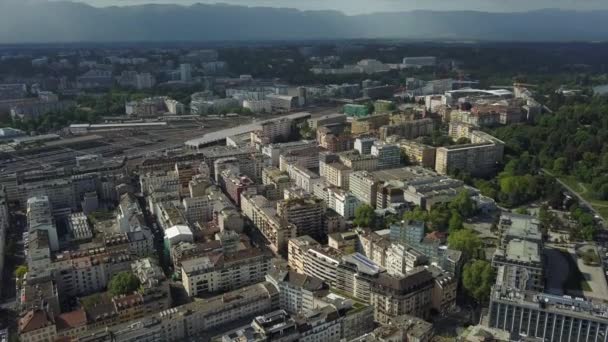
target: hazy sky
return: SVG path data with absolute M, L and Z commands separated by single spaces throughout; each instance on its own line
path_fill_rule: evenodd
M 113 5 L 124 5 L 148 3 L 171 3 L 188 5 L 194 3 L 216 3 L 220 2 L 238 5 L 255 6 L 287 7 L 308 10 L 328 9 L 337 10 L 350 14 L 354 14 L 387 11 L 420 9 L 451 10 L 509 11 L 523 11 L 547 8 L 576 9 L 583 10 L 608 9 L 608 0 L 225 0 L 221 1 L 215 0 L 71 0 L 89 3 L 95 6 L 103 7 Z

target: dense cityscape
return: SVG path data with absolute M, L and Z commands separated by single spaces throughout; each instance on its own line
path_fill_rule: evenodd
M 288 341 L 384 342 L 393 341 L 582 341 L 608 342 L 608 116 L 606 44 L 425 43 L 356 40 L 333 42 L 225 44 L 59 45 L 6 46 L 0 50 L 0 150 L 0 341 L 202 341 L 235 342 Z

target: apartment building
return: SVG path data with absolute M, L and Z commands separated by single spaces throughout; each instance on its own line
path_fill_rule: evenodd
M 390 124 L 390 114 L 374 114 L 374 115 L 362 117 L 356 117 L 352 119 L 351 124 L 351 132 L 353 135 L 366 134 L 373 132 L 377 132 L 381 127 Z
M 266 281 L 274 285 L 279 290 L 280 304 L 281 308 L 292 314 L 297 314 L 305 310 L 314 310 L 316 300 L 328 291 L 328 287 L 323 281 L 318 278 L 293 271 L 282 270 L 275 268 L 268 272 L 266 276 Z
M 608 341 L 608 307 L 603 303 L 597 303 L 581 298 L 573 298 L 569 296 L 559 296 L 531 291 L 520 291 L 497 285 L 493 287 L 490 299 L 489 313 L 487 318 L 489 327 L 511 332 L 511 336 L 524 336 L 549 341 L 570 341 L 581 342 L 585 341 L 602 342 Z
M 28 230 L 30 234 L 34 231 L 41 230 L 46 231 L 48 235 L 48 240 L 51 251 L 59 251 L 59 242 L 56 224 L 52 212 L 52 206 L 48 196 L 40 196 L 38 197 L 32 197 L 27 199 L 27 209 L 26 213 L 28 225 Z
M 288 264 L 291 269 L 301 274 L 305 274 L 304 268 L 305 266 L 305 256 L 308 250 L 313 247 L 319 247 L 322 245 L 311 237 L 306 235 L 302 236 L 296 237 L 289 239 L 288 246 Z
M 352 194 L 361 202 L 369 205 L 373 207 L 377 206 L 376 205 L 377 191 L 377 185 L 380 183 L 373 176 L 372 174 L 366 171 L 356 171 L 349 174 L 349 189 Z
M 256 195 L 251 195 L 243 194 L 241 197 L 241 209 L 244 215 L 251 220 L 253 224 L 264 236 L 270 243 L 271 250 L 275 253 L 286 253 L 288 240 L 297 236 L 297 229 L 295 225 L 282 219 L 277 215 L 276 202 L 272 202 L 262 196 Z
M 337 269 L 342 257 L 342 253 L 339 251 L 329 247 L 310 247 L 304 254 L 304 274 L 311 276 L 317 277 L 327 283 L 331 286 L 335 286 L 337 278 Z
M 432 119 L 427 118 L 425 119 L 415 120 L 392 125 L 385 125 L 380 127 L 379 131 L 380 139 L 385 140 L 392 135 L 396 135 L 401 137 L 405 139 L 412 140 L 422 136 L 427 136 L 432 134 L 434 127 L 434 123 Z
M 336 270 L 336 277 L 335 288 L 348 294 L 366 303 L 370 303 L 372 283 L 378 279 L 379 275 L 385 271 L 384 269 L 365 256 L 359 253 L 352 254 L 343 256 L 341 261 Z
M 353 172 L 358 171 L 374 171 L 379 168 L 380 159 L 377 155 L 365 154 L 354 151 L 350 151 L 342 152 L 338 154 L 341 163 L 352 170 Z
M 57 331 L 53 316 L 52 318 L 44 309 L 34 309 L 27 312 L 24 316 L 20 318 L 18 324 L 19 340 L 26 342 L 54 342 L 57 335 Z
M 262 146 L 261 150 L 263 154 L 270 158 L 273 166 L 279 166 L 280 159 L 280 155 L 290 151 L 295 150 L 304 149 L 317 146 L 317 142 L 313 140 L 302 140 L 298 141 L 282 143 L 270 144 Z
M 435 169 L 439 174 L 445 175 L 458 170 L 462 172 L 467 172 L 473 175 L 485 175 L 490 174 L 495 171 L 497 166 L 503 159 L 504 145 L 500 143 L 489 142 L 473 144 L 446 146 L 437 148 L 436 154 Z
M 343 189 L 349 189 L 349 177 L 352 172 L 352 169 L 339 162 L 335 162 L 324 165 L 325 179 L 332 185 L 339 187 Z
M 293 181 L 294 185 L 308 192 L 312 193 L 315 185 L 320 183 L 322 180 L 319 175 L 315 172 L 296 162 L 294 163 L 288 164 L 287 169 L 289 176 Z
M 389 322 L 391 318 L 406 314 L 422 318 L 428 317 L 432 303 L 433 275 L 422 266 L 413 270 L 404 277 L 396 277 L 383 273 L 372 283 L 370 297 L 370 303 L 374 308 L 374 319 L 381 324 L 385 324 Z
M 356 138 L 354 145 L 354 149 L 359 152 L 359 154 L 363 155 L 367 155 L 371 154 L 371 149 L 373 145 L 377 140 L 375 138 L 359 137 L 360 138 Z
M 277 215 L 285 221 L 291 223 L 296 227 L 298 236 L 305 235 L 309 235 L 315 238 L 324 239 L 326 235 L 325 229 L 324 218 L 326 207 L 325 203 L 320 199 L 308 194 L 295 194 L 277 203 Z
M 147 341 L 151 342 L 180 341 L 203 334 L 210 335 L 215 335 L 219 333 L 228 325 L 243 319 L 270 312 L 279 308 L 279 295 L 277 290 L 272 284 L 264 282 L 209 298 L 203 301 L 196 301 L 163 311 L 157 314 L 148 315 L 136 321 L 109 327 L 102 327 L 79 334 L 79 341 L 103 341 L 110 340 L 126 342 L 134 342 Z
M 404 140 L 399 141 L 399 145 L 402 151 L 408 157 L 408 161 L 413 164 L 418 165 L 425 167 L 434 169 L 435 167 L 436 151 L 435 147 L 416 142 L 417 141 Z
M 181 269 L 182 283 L 189 296 L 194 297 L 206 293 L 213 293 L 223 291 L 229 291 L 243 287 L 262 281 L 270 266 L 270 257 L 258 249 L 252 248 L 229 254 L 221 252 L 214 252 L 195 258 L 181 261 Z

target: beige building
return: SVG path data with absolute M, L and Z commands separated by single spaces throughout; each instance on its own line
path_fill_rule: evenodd
M 378 167 L 378 158 L 370 154 L 361 154 L 356 151 L 346 151 L 338 154 L 341 162 L 343 164 L 354 171 L 375 171 Z
M 304 269 L 305 257 L 307 250 L 313 247 L 321 247 L 320 243 L 315 240 L 312 237 L 304 235 L 306 236 L 295 237 L 289 240 L 288 245 L 288 264 L 291 269 L 299 273 L 303 274 L 305 273 Z
M 424 268 L 420 267 L 413 270 L 404 277 L 397 277 L 391 276 L 385 273 L 380 274 L 377 280 L 373 282 L 371 288 L 370 303 L 374 308 L 374 317 L 376 321 L 382 324 L 388 323 L 391 319 L 404 314 L 410 315 L 422 318 L 428 317 L 430 312 L 432 302 L 433 278 L 431 273 Z
M 193 297 L 205 293 L 213 293 L 223 291 L 229 291 L 256 283 L 264 280 L 264 277 L 270 268 L 270 260 L 269 256 L 264 254 L 260 249 L 252 248 L 229 254 L 219 252 L 212 252 L 196 258 L 182 261 L 181 265 L 182 275 L 182 283 L 189 296 Z
M 349 189 L 349 177 L 352 170 L 343 164 L 338 162 L 333 162 L 335 163 L 326 164 L 324 169 L 325 173 L 325 177 L 327 181 L 332 185 L 339 187 L 343 189 Z
M 57 329 L 53 318 L 47 314 L 47 312 L 41 309 L 35 309 L 27 312 L 23 317 L 19 319 L 18 329 L 19 335 L 19 340 L 23 342 L 54 342 L 57 335 Z
M 388 125 L 390 120 L 390 114 L 377 114 L 365 117 L 357 118 L 354 119 L 351 124 L 351 133 L 354 135 L 361 134 L 365 134 L 370 132 L 377 131 L 381 126 Z
M 458 170 L 462 172 L 467 172 L 473 175 L 482 175 L 491 173 L 495 171 L 498 163 L 503 161 L 504 145 L 500 143 L 488 142 L 483 143 L 447 146 L 438 148 L 436 153 L 435 170 L 440 174 L 445 175 Z
M 296 226 L 282 219 L 277 215 L 276 206 L 276 202 L 270 201 L 263 196 L 255 195 L 241 194 L 241 209 L 244 215 L 250 219 L 255 227 L 259 230 L 270 243 L 271 250 L 275 253 L 283 253 L 287 251 L 287 244 L 289 239 L 295 237 L 297 232 Z
M 415 141 L 405 140 L 401 140 L 399 143 L 401 149 L 408 157 L 410 163 L 423 166 L 424 167 L 433 168 L 435 167 L 436 149 L 435 147 L 419 143 Z

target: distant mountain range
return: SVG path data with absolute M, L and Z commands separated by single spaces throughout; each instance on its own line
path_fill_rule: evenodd
M 470 11 L 452 11 L 448 12 L 422 11 L 384 13 L 350 16 L 334 11 L 300 11 L 295 9 L 196 4 L 191 6 L 165 5 L 149 5 L 97 8 L 82 3 L 62 2 L 48 2 L 44 0 L 0 0 L 0 43 L 89 42 L 170 41 L 281 40 L 360 38 L 395 38 L 457 40 L 559 41 L 585 40 L 589 41 L 608 40 L 608 11 L 583 12 L 556 10 L 543 10 L 519 13 L 490 13 Z

